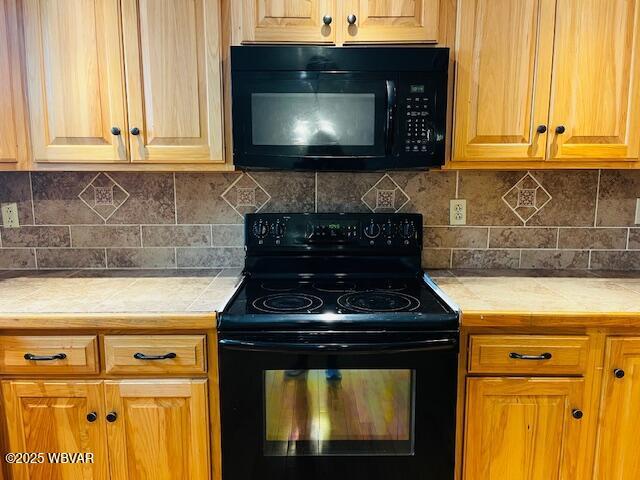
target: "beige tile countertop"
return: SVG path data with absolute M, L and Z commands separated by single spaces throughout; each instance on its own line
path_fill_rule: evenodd
M 223 269 L 219 270 L 182 270 L 114 271 L 104 270 L 64 271 L 0 272 L 0 317 L 15 314 L 132 314 L 159 313 L 166 314 L 211 313 L 221 310 L 234 291 L 241 278 L 240 269 Z
M 630 326 L 640 326 L 640 272 L 545 271 L 498 271 L 494 270 L 472 271 L 457 271 L 438 270 L 428 272 L 437 284 L 463 311 L 463 325 L 519 324 L 523 325 L 548 324 L 554 316 L 564 322 L 571 317 L 577 324 L 615 324 Z

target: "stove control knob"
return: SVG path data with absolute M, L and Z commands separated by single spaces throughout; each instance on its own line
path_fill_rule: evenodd
M 285 230 L 285 226 L 283 223 L 277 222 L 274 227 L 274 232 L 275 236 L 280 237 L 284 236 Z
M 403 238 L 408 239 L 414 237 L 416 231 L 414 225 L 411 223 L 403 223 L 401 226 L 401 234 Z
M 372 221 L 372 222 L 364 227 L 364 232 L 365 236 L 371 239 L 374 239 L 380 235 L 381 229 L 380 225 Z
M 254 236 L 260 239 L 264 239 L 269 233 L 270 229 L 268 223 L 264 222 L 260 220 L 253 223 L 253 232 Z
M 394 235 L 394 230 L 395 232 L 394 225 L 390 222 L 388 222 L 384 224 L 383 229 L 383 234 L 388 238 L 392 238 Z

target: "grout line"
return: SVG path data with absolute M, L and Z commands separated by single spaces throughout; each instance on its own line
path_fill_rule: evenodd
M 176 175 L 174 171 L 173 174 L 173 184 L 174 204 L 174 219 L 176 226 L 178 223 L 177 200 L 177 198 Z
M 522 268 L 522 259 L 523 249 L 520 249 L 519 253 L 518 268 L 518 269 Z
M 453 267 L 453 248 L 452 250 L 451 248 L 450 253 L 449 268 L 452 269 Z
M 177 253 L 177 247 L 174 247 L 174 265 L 174 269 L 178 270 Z
M 33 190 L 32 181 L 32 172 L 29 172 L 28 179 L 29 177 L 30 197 L 31 201 L 32 221 L 32 225 L 36 225 L 35 211 L 34 202 Z
M 72 235 L 71 226 L 68 226 L 69 236 L 69 248 L 74 248 L 73 246 L 73 242 Z
M 490 239 L 491 227 L 488 227 L 487 230 L 487 243 L 486 248 L 489 249 L 490 247 Z
M 196 297 L 189 305 L 186 310 L 190 310 L 194 304 L 200 300 L 207 292 L 208 294 L 207 290 L 209 289 L 222 273 L 224 269 L 218 269 L 220 270 L 202 290 Z
M 140 247 L 143 248 L 144 248 L 143 235 L 143 227 L 141 224 L 139 228 L 140 236 Z
M 590 270 L 591 268 L 592 252 L 592 250 L 589 250 L 588 263 L 587 269 Z
M 556 234 L 556 249 L 559 250 L 559 246 L 560 232 L 560 228 L 558 227 Z
M 627 236 L 626 241 L 625 250 L 629 250 L 630 238 L 630 236 L 631 228 L 628 228 L 627 231 Z
M 104 268 L 107 269 L 108 269 L 107 249 L 105 246 L 104 251 Z
M 601 174 L 602 170 L 599 169 L 598 172 L 597 186 L 595 204 L 594 221 L 593 228 L 597 227 L 598 210 L 599 204 L 600 185 L 601 181 Z
M 36 248 L 33 248 L 32 251 L 33 251 L 34 261 L 35 269 L 37 270 L 39 269 L 38 264 L 38 257 Z
M 213 224 L 211 224 L 210 227 L 210 246 L 212 247 L 214 246 L 213 237 Z

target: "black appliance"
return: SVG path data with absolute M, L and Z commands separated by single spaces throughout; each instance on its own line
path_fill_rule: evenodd
M 243 282 L 218 318 L 222 433 L 223 479 L 228 480 L 280 479 L 330 480 L 451 480 L 454 476 L 455 420 L 459 330 L 459 311 L 421 269 L 422 216 L 413 214 L 251 214 L 246 216 L 246 259 Z
M 407 47 L 340 47 L 300 46 L 236 46 L 231 48 L 234 166 L 244 169 L 352 170 L 424 169 L 442 165 L 444 161 L 449 48 Z

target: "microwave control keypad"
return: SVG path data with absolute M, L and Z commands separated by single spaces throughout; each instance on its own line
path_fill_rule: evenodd
M 405 121 L 406 135 L 404 148 L 405 152 L 433 154 L 432 149 L 434 132 L 431 126 L 429 103 L 429 97 L 421 95 L 419 96 L 414 95 L 406 98 L 406 117 Z

